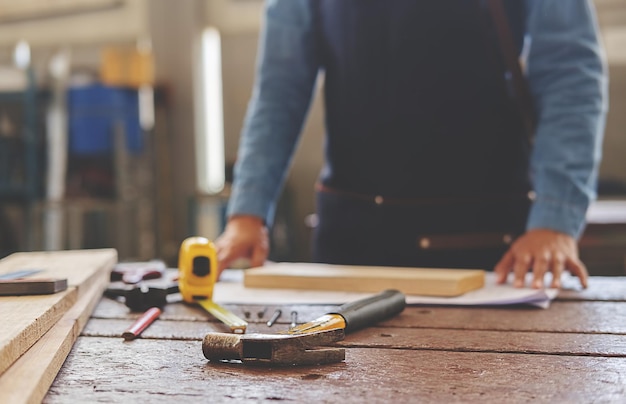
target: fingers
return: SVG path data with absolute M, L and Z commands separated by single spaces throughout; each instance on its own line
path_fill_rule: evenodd
M 566 261 L 566 264 L 569 269 L 571 273 L 578 277 L 584 289 L 588 287 L 588 272 L 585 265 L 578 259 L 569 257 Z
M 532 287 L 536 289 L 542 289 L 544 286 L 544 277 L 547 272 L 551 269 L 550 267 L 552 263 L 550 252 L 544 251 L 534 258 L 533 273 L 534 275 L 532 283 Z
M 258 220 L 247 220 L 242 218 L 238 221 L 229 222 L 225 231 L 215 242 L 217 253 L 219 274 L 236 260 L 242 258 L 249 259 L 252 266 L 261 266 L 265 261 L 269 252 L 269 238 L 267 230 Z
M 524 286 L 524 281 L 526 275 L 530 269 L 532 260 L 532 255 L 528 253 L 524 253 L 519 255 L 515 261 L 513 268 L 514 274 L 514 287 L 520 288 Z
M 215 245 L 217 249 L 218 271 L 218 277 L 222 272 L 223 270 L 229 267 L 232 262 L 244 254 L 237 252 L 237 250 L 228 246 L 224 247 L 220 246 L 220 244 Z
M 500 260 L 495 267 L 494 270 L 497 276 L 497 284 L 502 284 L 506 282 L 508 275 L 511 270 L 514 260 L 514 255 L 510 248 Z
M 565 255 L 560 252 L 555 252 L 552 262 L 552 272 L 553 276 L 550 288 L 555 288 L 559 289 L 561 286 L 561 276 L 565 269 Z
M 251 266 L 254 267 L 258 267 L 263 265 L 264 264 L 268 254 L 268 250 L 262 245 L 258 245 L 254 247 L 251 258 Z

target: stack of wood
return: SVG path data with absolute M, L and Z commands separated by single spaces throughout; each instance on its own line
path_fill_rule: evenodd
M 0 275 L 19 270 L 35 269 L 42 270 L 31 278 L 66 278 L 68 286 L 66 290 L 53 294 L 17 296 L 0 296 L 0 402 L 41 402 L 97 303 L 108 283 L 111 271 L 117 261 L 117 252 L 113 249 L 94 250 L 18 253 L 0 260 Z

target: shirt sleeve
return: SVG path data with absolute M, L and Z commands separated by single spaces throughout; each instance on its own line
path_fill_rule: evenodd
M 604 56 L 599 40 L 595 12 L 591 0 L 527 0 L 529 48 L 527 63 L 527 73 L 538 116 L 538 123 L 531 160 L 531 174 L 535 195 L 526 228 L 548 228 L 579 238 L 584 228 L 587 208 L 596 196 L 596 186 L 607 107 L 607 76 Z
M 310 105 L 319 67 L 315 43 L 315 37 L 309 0 L 267 0 L 265 17 L 259 45 L 255 85 L 244 122 L 235 166 L 232 191 L 226 215 L 247 214 L 262 217 L 267 225 L 273 224 L 276 202 L 282 187 Z

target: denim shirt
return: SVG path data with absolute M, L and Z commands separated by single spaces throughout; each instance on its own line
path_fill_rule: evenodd
M 525 0 L 527 13 L 527 50 L 525 54 L 526 73 L 537 110 L 538 122 L 530 164 L 534 198 L 528 218 L 527 229 L 544 228 L 556 230 L 579 238 L 584 228 L 587 208 L 596 195 L 596 187 L 607 105 L 607 75 L 603 52 L 600 43 L 592 0 Z M 269 227 L 273 223 L 276 202 L 287 174 L 310 105 L 320 66 L 315 53 L 315 41 L 309 0 L 268 0 L 259 49 L 256 82 L 243 127 L 235 170 L 232 192 L 227 211 L 228 216 L 246 214 L 263 218 Z

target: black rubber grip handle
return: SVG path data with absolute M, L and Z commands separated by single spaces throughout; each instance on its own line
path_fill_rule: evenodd
M 406 305 L 405 296 L 401 291 L 389 289 L 382 292 L 374 296 L 345 304 L 341 306 L 337 312 L 328 314 L 337 314 L 342 316 L 346 322 L 345 332 L 351 332 L 372 325 L 378 322 L 392 317 L 403 311 Z

